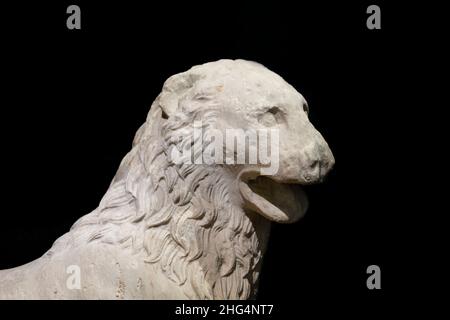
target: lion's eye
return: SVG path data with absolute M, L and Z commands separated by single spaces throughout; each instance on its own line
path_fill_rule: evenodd
M 281 112 L 279 108 L 277 107 L 271 107 L 263 114 L 258 118 L 259 122 L 268 127 L 274 126 L 275 125 L 280 121 L 281 117 Z
M 277 115 L 280 111 L 281 110 L 277 107 L 272 107 L 267 111 L 270 113 L 274 115 Z
M 309 108 L 307 104 L 305 103 L 303 103 L 303 111 L 307 114 L 309 114 Z

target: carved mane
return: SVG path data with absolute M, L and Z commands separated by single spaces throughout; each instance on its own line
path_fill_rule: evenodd
M 200 299 L 245 299 L 254 296 L 253 288 L 258 279 L 262 249 L 254 223 L 258 217 L 245 213 L 241 207 L 236 205 L 234 184 L 228 167 L 220 165 L 175 164 L 169 160 L 169 148 L 174 147 L 182 150 L 188 140 L 178 138 L 192 136 L 194 120 L 199 116 L 198 109 L 191 107 L 190 111 L 178 114 L 176 120 L 166 119 L 160 105 L 161 94 L 153 104 L 146 123 L 137 132 L 132 149 L 122 161 L 117 173 L 99 206 L 95 211 L 79 220 L 72 228 L 76 241 L 86 242 L 99 241 L 129 248 L 135 253 L 146 251 L 146 262 L 158 265 L 169 280 L 188 290 L 183 290 L 189 298 Z M 201 115 L 203 123 L 212 124 L 216 120 L 213 101 L 210 102 L 209 112 Z M 195 292 L 196 296 L 190 296 L 188 292 Z

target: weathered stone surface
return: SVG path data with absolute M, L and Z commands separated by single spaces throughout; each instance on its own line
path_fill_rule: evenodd
M 321 181 L 334 163 L 333 155 L 324 139 L 308 120 L 306 100 L 296 90 L 279 76 L 259 64 L 242 60 L 222 60 L 194 67 L 169 78 L 151 108 L 147 120 L 137 132 L 132 149 L 124 158 L 109 188 L 97 209 L 78 220 L 68 233 L 59 238 L 44 256 L 21 267 L 0 271 L 0 298 L 9 299 L 244 299 L 253 297 L 256 291 L 258 276 L 272 221 L 284 223 L 294 222 L 303 215 L 307 207 L 306 198 L 300 186 Z M 272 160 L 277 161 L 275 173 L 263 176 L 260 169 L 268 167 L 259 161 L 252 163 L 204 163 L 175 162 L 172 151 L 190 147 L 192 140 L 201 141 L 194 134 L 199 122 L 205 136 L 213 129 L 226 135 L 227 129 L 255 131 L 270 130 L 271 140 L 277 133 L 280 143 L 270 145 Z M 258 152 L 261 145 L 258 140 L 244 145 L 246 153 Z M 80 270 L 79 284 L 68 272 L 74 268 Z M 228 144 L 221 144 L 220 149 L 233 152 Z M 199 146 L 208 147 L 203 140 Z M 213 143 L 224 143 L 217 139 Z

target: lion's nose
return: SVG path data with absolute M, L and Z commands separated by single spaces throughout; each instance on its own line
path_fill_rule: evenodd
M 335 161 L 334 157 L 331 151 L 326 143 L 324 144 L 316 144 L 312 145 L 304 151 L 305 159 L 307 159 L 306 163 L 306 167 L 303 173 L 303 177 L 306 183 L 310 183 L 321 182 L 328 173 L 334 165 Z

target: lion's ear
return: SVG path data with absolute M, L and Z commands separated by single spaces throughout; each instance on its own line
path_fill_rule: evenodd
M 192 73 L 191 71 L 187 71 L 172 76 L 165 81 L 162 91 L 159 97 L 159 104 L 163 112 L 163 116 L 167 118 L 175 114 L 178 108 L 178 103 L 180 98 L 190 89 L 194 86 L 194 85 L 201 77 L 200 75 Z

